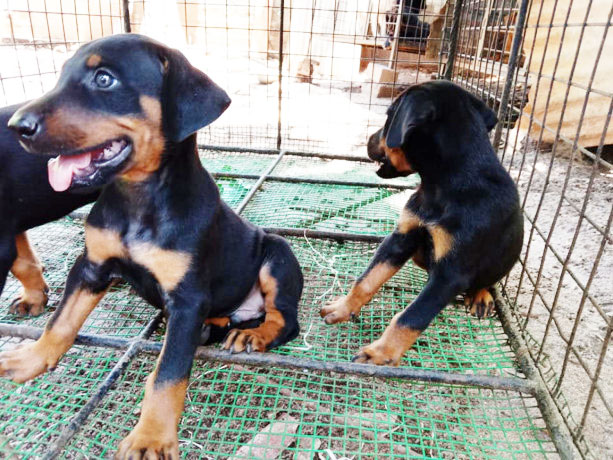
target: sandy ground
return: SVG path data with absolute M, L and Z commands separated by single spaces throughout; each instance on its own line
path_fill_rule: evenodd
M 582 220 L 579 227 L 579 215 L 572 205 L 582 208 L 588 185 L 592 181 L 585 214 L 598 226 L 604 229 L 610 216 L 613 197 L 613 172 L 593 169 L 592 163 L 569 160 L 567 151 L 555 154 L 528 149 L 515 152 L 506 150 L 503 161 L 517 181 L 528 218 L 533 218 L 552 248 L 545 250 L 544 239 L 536 232 L 530 233 L 531 223 L 526 219 L 526 234 L 523 258 L 528 273 L 535 282 L 542 267 L 537 289 L 545 304 L 518 264 L 507 281 L 506 289 L 527 329 L 548 356 L 554 371 L 560 372 L 566 348 L 561 336 L 570 337 L 582 298 L 582 291 L 574 277 L 584 285 L 590 282 L 589 291 L 600 312 L 587 300 L 584 304 L 573 344 L 579 358 L 571 353 L 562 386 L 575 421 L 580 422 L 591 383 L 579 362 L 580 358 L 593 376 L 600 357 L 607 328 L 613 313 L 612 275 L 613 271 L 612 237 L 610 230 L 606 242 L 592 223 Z M 356 70 L 354 74 L 341 78 L 314 72 L 312 83 L 301 83 L 292 78 L 284 78 L 281 90 L 283 95 L 281 114 L 284 147 L 304 150 L 363 155 L 367 136 L 383 124 L 385 110 L 391 99 L 374 97 L 377 88 Z M 278 115 L 278 61 L 249 59 L 245 56 L 209 56 L 195 50 L 185 50 L 191 60 L 225 88 L 233 100 L 233 104 L 212 128 L 204 132 L 201 140 L 211 144 L 270 148 L 275 146 Z M 64 48 L 38 48 L 1 45 L 0 50 L 0 104 L 15 103 L 35 97 L 52 88 L 61 65 L 72 52 Z M 586 421 L 585 437 L 594 448 L 597 458 L 613 457 L 613 428 L 610 416 L 597 394 Z M 613 392 L 613 357 L 610 353 L 604 357 L 599 380 L 602 393 L 608 398 Z M 568 258 L 568 272 L 561 278 L 562 266 L 551 250 L 564 260 Z M 602 252 L 597 270 L 590 281 L 598 251 Z M 559 209 L 561 191 L 568 176 L 569 182 Z M 415 80 L 428 80 L 430 75 L 420 74 Z M 556 304 L 553 316 L 548 311 L 555 299 Z M 550 161 L 553 165 L 551 175 L 547 177 Z M 549 325 L 549 317 L 556 319 Z
M 536 152 L 528 142 L 525 148 L 520 133 L 516 150 L 513 156 L 514 137 L 517 133 L 512 133 L 503 161 L 517 182 L 521 199 L 526 213 L 524 247 L 522 258 L 525 268 L 520 264 L 516 265 L 507 282 L 507 292 L 527 330 L 534 339 L 537 347 L 541 347 L 556 374 L 560 375 L 568 346 L 561 336 L 569 340 L 576 326 L 572 347 L 577 353 L 570 352 L 561 388 L 575 421 L 579 423 L 583 415 L 591 382 L 589 375 L 594 376 L 599 360 L 603 362 L 598 381 L 601 390 L 610 407 L 613 390 L 613 356 L 610 352 L 610 341 L 604 342 L 613 312 L 613 238 L 610 229 L 605 237 L 597 229 L 605 229 L 610 222 L 613 203 L 613 171 L 595 167 L 593 162 L 574 157 L 572 161 L 569 147 L 559 144 L 555 152 Z M 587 416 L 584 436 L 593 447 L 596 458 L 610 458 L 613 454 L 611 418 L 600 397 L 595 394 Z M 589 283 L 590 296 L 599 307 L 599 312 L 591 301 L 583 298 L 583 288 Z M 586 219 L 579 219 L 579 211 L 584 206 Z M 562 277 L 563 261 L 567 261 L 567 269 Z M 594 264 L 600 253 L 599 264 Z M 588 368 L 586 372 L 579 360 Z

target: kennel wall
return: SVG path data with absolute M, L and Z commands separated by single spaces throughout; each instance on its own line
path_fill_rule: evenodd
M 401 17 L 393 12 L 394 0 L 225 0 L 172 2 L 92 0 L 4 0 L 1 12 L 0 104 L 12 104 L 35 97 L 52 88 L 62 64 L 80 44 L 99 37 L 127 31 L 144 33 L 179 49 L 228 91 L 234 102 L 223 117 L 198 135 L 203 163 L 214 174 L 224 199 L 251 221 L 289 237 L 305 271 L 307 283 L 301 307 L 302 336 L 281 350 L 258 357 L 228 356 L 217 350 L 201 350 L 180 432 L 182 450 L 188 458 L 262 458 L 267 453 L 284 457 L 423 458 L 439 457 L 494 458 L 608 457 L 613 454 L 611 325 L 612 291 L 611 221 L 613 213 L 609 123 L 613 106 L 612 86 L 608 79 L 613 40 L 610 36 L 612 1 L 531 0 L 431 1 Z M 380 239 L 392 229 L 400 208 L 419 181 L 415 178 L 383 183 L 364 160 L 366 139 L 385 121 L 385 110 L 393 98 L 410 84 L 447 77 L 482 98 L 498 112 L 500 122 L 491 136 L 500 158 L 518 186 L 527 230 L 520 261 L 499 287 L 498 317 L 480 322 L 466 316 L 461 305 L 450 306 L 426 332 L 398 370 L 366 369 L 347 361 L 356 350 L 376 337 L 396 310 L 407 306 L 425 281 L 425 274 L 410 264 L 376 298 L 358 323 L 331 329 L 321 324 L 317 312 L 322 303 L 344 292 L 365 265 Z M 86 325 L 84 335 L 55 372 L 19 388 L 3 380 L 0 386 L 0 451 L 22 457 L 106 457 L 134 423 L 143 382 L 164 331 L 154 313 L 123 286 L 108 296 Z M 58 302 L 67 269 L 81 249 L 83 212 L 31 232 L 52 289 L 50 309 Z M 8 314 L 8 305 L 20 288 L 11 278 L 0 301 L 1 349 L 37 335 L 49 315 L 23 320 Z

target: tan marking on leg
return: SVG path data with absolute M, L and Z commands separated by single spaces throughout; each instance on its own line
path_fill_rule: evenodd
M 259 280 L 265 303 L 265 317 L 263 322 L 256 328 L 240 330 L 235 328 L 229 333 L 224 344 L 224 349 L 230 349 L 234 352 L 251 351 L 247 348 L 262 352 L 267 350 L 269 346 L 279 335 L 285 325 L 285 320 L 282 314 L 277 308 L 275 303 L 278 290 L 277 281 L 270 273 L 269 269 L 266 265 L 261 268 L 259 275 Z
M 120 234 L 114 230 L 99 228 L 86 224 L 85 229 L 85 244 L 87 251 L 87 258 L 96 264 L 100 264 L 112 258 L 125 258 L 127 255 L 127 250 L 121 239 Z
M 211 325 L 222 328 L 228 327 L 230 324 L 230 318 L 228 317 L 214 317 L 212 318 L 208 318 L 205 320 L 205 324 L 210 325 Z
M 431 236 L 433 241 L 434 253 L 434 258 L 437 262 L 447 255 L 451 251 L 453 247 L 454 240 L 452 235 L 445 229 L 439 225 L 428 225 L 427 227 Z
M 105 292 L 95 294 L 84 290 L 77 290 L 65 300 L 58 316 L 52 319 L 41 336 L 37 341 L 0 354 L 0 373 L 16 382 L 21 383 L 31 379 L 50 369 L 54 368 L 61 357 L 72 345 L 77 334 L 87 317 L 103 296 Z
M 397 227 L 400 233 L 405 234 L 423 225 L 421 219 L 415 214 L 407 208 L 403 208 L 400 217 Z
M 347 321 L 353 317 L 359 315 L 362 307 L 371 300 L 385 282 L 389 280 L 401 267 L 396 267 L 385 262 L 377 265 L 370 270 L 363 279 L 354 284 L 347 296 L 338 299 L 321 309 L 320 315 L 328 325 Z
M 20 297 L 14 300 L 10 307 L 10 311 L 23 316 L 27 314 L 34 316 L 40 315 L 43 311 L 48 299 L 47 293 L 48 287 L 43 277 L 43 268 L 28 240 L 26 232 L 16 235 L 15 241 L 17 252 L 17 256 L 11 268 L 12 274 L 19 280 L 23 287 Z
M 422 331 L 415 329 L 399 326 L 397 323 L 401 313 L 397 313 L 394 317 L 383 333 L 381 337 L 362 349 L 353 359 L 354 362 L 381 365 L 390 365 L 397 366 L 405 352 L 415 343 Z
M 107 290 L 97 293 L 93 293 L 87 290 L 82 289 L 78 289 L 67 298 L 61 307 L 61 312 L 46 328 L 43 334 L 38 341 L 45 345 L 60 351 L 59 357 L 71 347 L 78 332 L 91 312 L 99 302 L 105 294 Z
M 86 66 L 91 68 L 95 67 L 99 65 L 101 61 L 101 59 L 100 55 L 96 54 L 91 54 L 93 55 L 90 55 L 86 62 Z
M 185 252 L 163 249 L 150 243 L 139 243 L 129 247 L 129 254 L 133 261 L 143 266 L 149 270 L 164 289 L 168 292 L 172 291 L 180 282 L 187 272 L 191 263 L 191 254 Z
M 182 414 L 188 383 L 187 378 L 176 382 L 169 382 L 158 385 L 154 384 L 157 373 L 157 368 L 147 379 L 140 417 L 138 423 L 132 431 L 120 444 L 115 459 L 140 458 L 141 452 L 145 452 L 146 458 L 179 458 L 178 438 L 177 431 L 179 422 Z

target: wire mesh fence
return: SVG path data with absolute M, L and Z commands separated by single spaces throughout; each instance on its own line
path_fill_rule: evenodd
M 531 342 L 530 352 L 553 396 L 572 395 L 567 401 L 562 397 L 556 399 L 578 444 L 586 439 L 602 448 L 605 440 L 591 428 L 608 422 L 613 415 L 610 384 L 613 359 L 609 352 L 611 331 L 611 278 L 613 259 L 610 252 L 612 219 L 610 145 L 612 139 L 609 124 L 613 99 L 607 69 L 610 65 L 601 59 L 613 45 L 609 35 L 613 5 L 609 2 L 504 1 L 470 2 L 471 8 L 465 8 L 462 17 L 453 80 L 488 100 L 495 108 L 501 105 L 507 83 L 506 105 L 498 110 L 503 117 L 497 140 L 500 158 L 515 180 L 518 187 L 528 229 L 520 262 L 504 282 L 505 291 L 516 312 L 520 326 Z M 514 67 L 510 65 L 513 43 L 517 43 Z
M 35 97 L 52 88 L 62 64 L 79 45 L 97 37 L 129 30 L 147 34 L 179 49 L 227 90 L 234 102 L 222 118 L 199 134 L 203 163 L 215 177 L 223 198 L 236 209 L 282 148 L 309 155 L 286 155 L 243 209 L 243 215 L 260 226 L 286 229 L 307 278 L 301 310 L 302 335 L 275 353 L 334 362 L 347 360 L 358 348 L 376 338 L 395 311 L 409 304 L 425 281 L 425 274 L 409 264 L 362 314 L 361 322 L 328 329 L 319 322 L 318 306 L 344 291 L 366 265 L 378 239 L 392 230 L 402 205 L 418 184 L 418 177 L 381 182 L 361 160 L 368 136 L 384 123 L 386 107 L 404 87 L 434 78 L 447 77 L 489 102 L 501 120 L 492 138 L 501 160 L 517 183 L 526 221 L 526 236 L 520 261 L 501 286 L 513 330 L 494 319 L 479 322 L 466 316 L 461 306 L 450 306 L 426 332 L 401 366 L 465 374 L 523 377 L 522 371 L 545 390 L 534 395 L 463 386 L 420 384 L 296 370 L 269 370 L 236 364 L 198 363 L 181 429 L 182 448 L 188 458 L 263 458 L 258 434 L 283 447 L 276 453 L 284 458 L 330 458 L 335 454 L 358 458 L 428 458 L 432 457 L 529 458 L 568 456 L 555 435 L 554 411 L 559 414 L 580 456 L 602 458 L 612 455 L 613 361 L 610 353 L 613 264 L 611 222 L 613 218 L 610 120 L 613 109 L 613 90 L 608 78 L 613 41 L 609 33 L 613 8 L 611 1 L 537 0 L 201 0 L 172 2 L 103 0 L 9 1 L 3 3 L 0 82 L 0 104 L 11 104 Z M 77 413 L 121 356 L 120 352 L 80 346 L 61 362 L 66 366 L 21 390 L 2 381 L 0 451 L 26 457 L 42 455 L 62 431 L 67 417 Z M 135 420 L 142 380 L 153 362 L 140 355 L 66 447 L 65 457 L 107 457 Z M 52 307 L 58 302 L 67 271 L 82 246 L 82 222 L 66 219 L 31 232 L 45 266 Z M 122 285 L 105 297 L 82 332 L 127 337 L 139 336 L 156 313 Z M 0 322 L 25 324 L 6 311 L 19 286 L 10 280 L 0 300 Z M 310 235 L 344 235 L 333 240 L 300 236 L 307 229 Z M 520 365 L 525 351 L 536 375 Z M 43 327 L 48 314 L 24 323 Z M 524 348 L 507 343 L 515 331 Z M 65 388 L 81 388 L 78 397 Z

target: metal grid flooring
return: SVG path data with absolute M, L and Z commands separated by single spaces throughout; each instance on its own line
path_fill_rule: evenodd
M 529 383 L 519 371 L 505 331 L 497 318 L 478 320 L 466 314 L 461 304 L 450 306 L 432 323 L 403 361 L 399 371 L 430 371 L 468 381 L 463 385 L 413 380 L 356 375 L 353 371 L 361 365 L 350 364 L 331 373 L 316 368 L 318 363 L 345 363 L 362 346 L 377 338 L 394 313 L 407 306 L 425 283 L 427 274 L 408 263 L 363 310 L 359 322 L 326 327 L 319 317 L 319 306 L 344 292 L 365 267 L 379 240 L 393 228 L 400 210 L 415 184 L 414 178 L 374 187 L 380 181 L 363 163 L 349 160 L 284 156 L 248 203 L 244 201 L 277 154 L 202 151 L 203 164 L 217 179 L 223 199 L 253 222 L 266 227 L 283 227 L 306 275 L 300 310 L 301 336 L 269 354 L 273 360 L 288 357 L 297 363 L 293 369 L 255 363 L 240 363 L 213 350 L 213 360 L 196 361 L 179 433 L 183 458 L 558 458 Z M 146 378 L 155 358 L 134 348 L 128 353 L 132 360 L 122 359 L 122 350 L 76 344 L 62 360 L 56 370 L 20 387 L 0 379 L 0 454 L 17 458 L 107 458 L 136 422 Z M 9 302 L 17 293 L 19 285 L 10 278 L 0 301 L 0 324 L 43 327 L 61 295 L 67 272 L 83 246 L 83 225 L 79 219 L 67 218 L 30 231 L 31 239 L 46 268 L 45 275 L 51 290 L 48 312 L 37 318 L 20 319 L 7 313 Z M 148 339 L 160 343 L 164 326 L 150 328 L 158 313 L 124 286 L 113 288 L 91 315 L 81 332 L 120 339 Z M 74 434 L 69 424 L 89 402 L 92 412 Z M 21 339 L 0 337 L 0 349 L 10 348 Z M 108 382 L 110 374 L 117 379 L 112 389 L 100 391 Z M 324 238 L 351 233 L 356 238 Z M 514 389 L 502 384 L 507 381 L 519 385 Z

